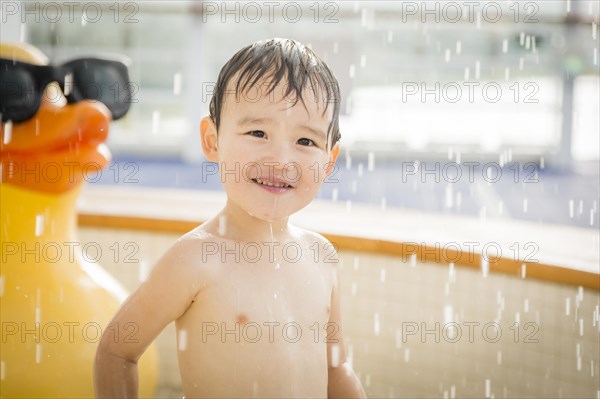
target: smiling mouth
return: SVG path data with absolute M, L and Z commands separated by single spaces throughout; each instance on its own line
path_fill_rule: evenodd
M 252 180 L 252 181 L 258 184 L 270 187 L 279 188 L 292 188 L 294 187 L 286 183 L 280 182 L 275 182 L 264 180 L 257 178 L 253 179 Z

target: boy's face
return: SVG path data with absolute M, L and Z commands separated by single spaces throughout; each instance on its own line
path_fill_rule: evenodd
M 287 217 L 306 206 L 314 198 L 334 164 L 339 150 L 338 145 L 328 151 L 327 131 L 332 115 L 332 106 L 323 114 L 325 103 L 321 100 L 316 100 L 312 91 L 306 91 L 303 101 L 294 102 L 292 98 L 284 98 L 285 86 L 280 83 L 271 94 L 267 94 L 268 86 L 264 81 L 243 94 L 227 94 L 224 99 L 218 134 L 211 118 L 205 118 L 202 122 L 202 145 L 208 160 L 219 163 L 222 183 L 229 199 L 252 216 L 268 221 L 273 221 Z M 228 93 L 234 93 L 234 82 L 229 81 Z

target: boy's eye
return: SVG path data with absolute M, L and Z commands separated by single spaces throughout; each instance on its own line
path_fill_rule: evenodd
M 255 137 L 261 138 L 265 137 L 265 133 L 263 131 L 257 130 L 252 130 L 254 131 L 250 131 L 246 134 L 248 134 Z
M 298 140 L 298 144 L 302 145 L 303 146 L 314 146 L 316 145 L 314 141 L 310 139 L 306 138 L 302 138 Z

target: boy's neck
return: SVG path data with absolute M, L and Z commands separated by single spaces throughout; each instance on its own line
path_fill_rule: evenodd
M 244 210 L 231 201 L 227 201 L 225 208 L 219 214 L 216 219 L 219 235 L 234 240 L 242 242 L 261 242 L 284 241 L 289 235 L 287 217 L 272 221 L 268 221 L 255 217 Z

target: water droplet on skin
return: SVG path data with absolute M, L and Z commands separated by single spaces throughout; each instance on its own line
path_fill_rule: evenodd
M 181 351 L 185 351 L 187 348 L 187 330 L 183 329 L 179 331 L 178 336 L 178 350 Z

